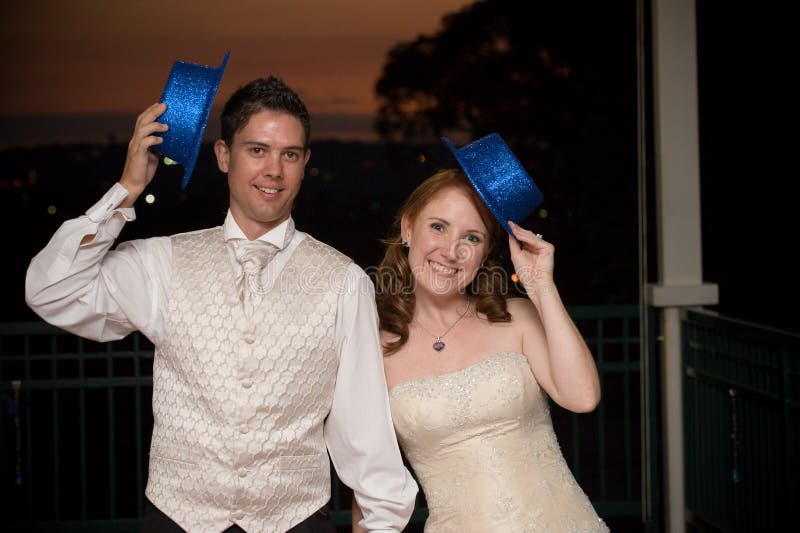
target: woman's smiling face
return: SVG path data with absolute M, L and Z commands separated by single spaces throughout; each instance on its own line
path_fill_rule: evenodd
M 448 295 L 464 292 L 476 275 L 488 252 L 489 232 L 468 195 L 454 186 L 434 194 L 413 220 L 403 217 L 401 225 L 401 235 L 409 244 L 408 258 L 409 264 L 416 281 L 416 288 L 437 295 Z

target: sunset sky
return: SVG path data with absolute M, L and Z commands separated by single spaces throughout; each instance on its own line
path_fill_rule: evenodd
M 364 137 L 375 106 L 373 89 L 389 50 L 397 43 L 415 39 L 420 34 L 433 34 L 440 26 L 442 16 L 473 3 L 468 0 L 224 0 L 213 1 L 139 0 L 11 0 L 5 3 L 0 24 L 0 57 L 4 66 L 0 91 L 0 145 L 16 142 L 38 142 L 65 136 L 69 138 L 118 133 L 138 112 L 159 98 L 174 60 L 218 66 L 227 50 L 232 53 L 214 105 L 220 105 L 237 87 L 256 77 L 274 73 L 300 92 L 316 120 L 316 137 L 335 135 L 354 138 Z M 106 114 L 108 132 L 93 131 Z

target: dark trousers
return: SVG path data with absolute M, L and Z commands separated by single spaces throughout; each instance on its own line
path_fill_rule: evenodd
M 182 533 L 186 530 L 184 530 L 164 513 L 149 501 L 149 499 L 145 498 L 144 515 L 142 533 Z M 336 529 L 331 518 L 330 512 L 326 505 L 304 521 L 290 529 L 285 533 L 336 533 Z M 241 533 L 245 531 L 236 524 L 224 530 L 224 533 Z

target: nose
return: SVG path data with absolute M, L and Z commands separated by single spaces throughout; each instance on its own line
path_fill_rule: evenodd
M 274 153 L 266 156 L 263 160 L 262 175 L 266 177 L 276 178 L 277 179 L 282 177 L 282 164 L 281 155 L 278 153 Z
M 462 239 L 453 239 L 446 248 L 444 254 L 447 259 L 453 261 L 463 261 L 467 259 L 469 252 L 468 248 Z

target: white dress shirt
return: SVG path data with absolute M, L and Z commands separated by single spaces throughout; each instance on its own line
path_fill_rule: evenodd
M 169 236 L 123 242 L 114 251 L 110 249 L 125 223 L 136 219 L 134 208 L 118 208 L 128 193 L 118 182 L 83 216 L 65 222 L 56 232 L 46 247 L 31 260 L 26 279 L 26 302 L 42 319 L 79 336 L 102 342 L 121 339 L 137 329 L 158 346 L 164 337 L 172 274 L 172 250 Z M 371 531 L 401 531 L 413 510 L 418 487 L 402 462 L 391 419 L 385 381 L 372 282 L 358 265 L 351 263 L 348 268 L 344 290 L 339 297 L 335 336 L 340 359 L 333 405 L 325 424 L 325 441 L 339 478 L 353 489 L 364 516 L 361 526 Z M 294 237 L 261 272 L 262 288 L 269 289 L 306 233 L 296 231 Z M 223 230 L 235 276 L 242 273 L 231 246 L 234 240 L 246 238 L 229 211 L 224 222 Z M 288 220 L 259 237 L 282 248 Z M 90 242 L 80 245 L 85 235 L 95 235 Z

